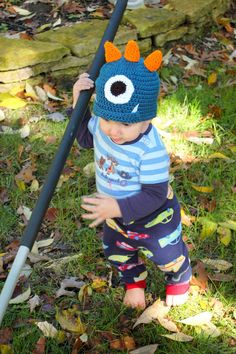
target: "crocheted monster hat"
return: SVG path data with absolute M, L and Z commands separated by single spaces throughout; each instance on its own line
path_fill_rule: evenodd
M 161 52 L 157 50 L 150 54 L 146 59 L 140 58 L 140 54 L 138 46 L 135 41 L 129 41 L 126 46 L 124 57 L 120 52 L 119 49 L 110 42 L 105 42 L 105 54 L 106 62 L 101 69 L 99 76 L 96 81 L 96 99 L 94 103 L 94 113 L 98 116 L 110 120 L 127 123 L 135 123 L 145 121 L 155 117 L 157 110 L 157 101 L 160 85 L 159 75 L 156 71 L 161 65 L 162 56 Z

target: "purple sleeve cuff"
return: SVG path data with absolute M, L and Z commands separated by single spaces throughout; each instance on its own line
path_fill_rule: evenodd
M 88 129 L 88 123 L 91 117 L 91 113 L 89 108 L 88 107 L 83 118 L 82 123 L 78 132 L 77 133 L 76 138 L 79 145 L 83 148 L 92 148 L 93 146 L 93 137 L 89 130 Z M 70 117 L 73 111 L 73 108 L 71 107 L 67 109 L 67 115 Z
M 142 188 L 141 191 L 134 195 L 123 199 L 117 199 L 121 212 L 124 224 L 129 224 L 130 222 L 138 220 L 150 214 L 161 207 L 165 203 L 167 198 L 168 188 L 168 181 L 163 183 L 153 184 L 142 184 Z

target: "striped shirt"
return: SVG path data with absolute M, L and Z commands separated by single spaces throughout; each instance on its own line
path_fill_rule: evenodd
M 115 143 L 101 131 L 98 117 L 92 115 L 88 125 L 89 130 L 93 136 L 94 149 L 96 172 L 96 186 L 98 192 L 111 196 L 117 199 L 129 197 L 135 194 L 141 190 L 142 184 L 158 184 L 169 180 L 169 156 L 156 128 L 151 125 L 151 128 L 138 139 L 129 143 L 119 145 Z

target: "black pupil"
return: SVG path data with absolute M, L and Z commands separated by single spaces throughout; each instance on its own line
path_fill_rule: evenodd
M 111 93 L 115 96 L 117 96 L 124 93 L 126 90 L 126 84 L 124 82 L 120 81 L 118 81 L 114 82 L 111 86 Z

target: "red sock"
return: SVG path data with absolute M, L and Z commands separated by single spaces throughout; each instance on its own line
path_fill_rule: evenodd
M 181 283 L 177 284 L 170 284 L 166 285 L 166 295 L 181 295 L 187 293 L 189 289 L 189 283 Z
M 134 283 L 126 283 L 125 285 L 125 289 L 127 290 L 137 288 L 141 288 L 145 289 L 146 287 L 146 280 L 142 280 Z

